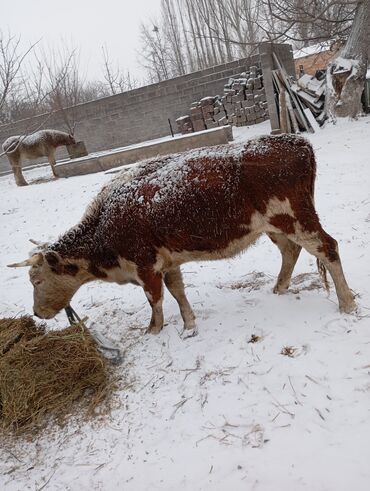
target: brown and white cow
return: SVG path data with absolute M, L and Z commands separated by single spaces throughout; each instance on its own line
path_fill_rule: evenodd
M 76 143 L 74 137 L 67 133 L 51 129 L 41 130 L 29 135 L 17 136 L 9 137 L 3 144 L 3 149 L 7 156 L 11 166 L 17 186 L 25 186 L 27 183 L 22 173 L 22 160 L 27 159 L 36 159 L 42 157 L 47 157 L 51 167 L 54 176 L 58 177 L 55 168 L 56 163 L 55 156 L 56 148 L 60 146 L 69 145 Z
M 152 316 L 148 330 L 151 334 L 160 332 L 163 326 L 163 282 L 178 302 L 185 329 L 194 329 L 194 314 L 185 295 L 180 265 L 186 262 L 228 258 L 239 253 L 257 240 L 265 232 L 282 252 L 282 266 L 274 289 L 274 293 L 284 293 L 288 289 L 292 273 L 302 247 L 318 258 L 329 271 L 334 281 L 341 311 L 350 312 L 356 308 L 353 296 L 345 280 L 338 251 L 337 242 L 322 229 L 314 205 L 313 197 L 316 166 L 312 147 L 304 138 L 290 135 L 262 137 L 242 145 L 228 145 L 196 150 L 146 161 L 129 174 L 119 175 L 101 191 L 88 208 L 80 223 L 68 231 L 57 240 L 19 265 L 31 265 L 30 278 L 34 288 L 34 313 L 41 318 L 51 318 L 67 305 L 80 286 L 96 279 L 122 284 L 130 282 L 142 286 L 152 308 Z

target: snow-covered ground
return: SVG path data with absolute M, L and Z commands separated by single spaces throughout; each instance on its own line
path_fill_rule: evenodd
M 164 306 L 167 324 L 159 336 L 145 335 L 142 329 L 149 323 L 150 311 L 142 290 L 136 287 L 94 283 L 84 286 L 71 303 L 78 313 L 89 316 L 89 321 L 125 350 L 125 362 L 117 370 L 125 376 L 116 398 L 120 402 L 106 420 L 78 424 L 72 419 L 66 428 L 51 430 L 30 442 L 21 441 L 0 448 L 0 490 L 123 490 L 127 491 L 178 490 L 253 490 L 366 491 L 370 485 L 370 257 L 370 117 L 354 122 L 344 122 L 309 136 L 316 150 L 318 162 L 316 205 L 325 229 L 338 240 L 347 280 L 358 296 L 359 312 L 354 315 L 340 315 L 333 287 L 329 297 L 319 284 L 314 258 L 301 252 L 289 293 L 283 296 L 273 295 L 272 288 L 280 266 L 280 253 L 266 237 L 238 258 L 215 262 L 186 264 L 183 268 L 188 297 L 196 310 L 199 336 L 184 340 L 180 339 L 181 321 L 175 301 L 166 293 Z M 48 182 L 49 168 L 30 170 L 26 177 L 35 184 L 17 189 L 11 176 L 0 178 L 1 253 L 0 316 L 32 312 L 32 291 L 26 269 L 9 269 L 4 265 L 26 258 L 30 247 L 28 239 L 51 240 L 78 221 L 90 200 L 110 177 L 102 173 Z M 268 123 L 234 131 L 238 141 L 269 131 Z M 48 324 L 52 327 L 65 327 L 67 323 L 63 313 Z M 248 343 L 252 335 L 259 336 L 258 343 Z M 284 348 L 291 356 L 282 355 Z

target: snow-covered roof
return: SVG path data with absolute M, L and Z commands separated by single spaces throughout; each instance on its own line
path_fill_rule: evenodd
M 293 50 L 293 55 L 294 59 L 297 59 L 316 54 L 330 50 L 332 43 L 332 41 L 327 41 L 325 42 L 319 43 L 314 45 L 308 46 L 298 50 Z

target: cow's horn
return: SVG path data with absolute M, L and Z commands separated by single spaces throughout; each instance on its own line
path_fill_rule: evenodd
M 29 259 L 26 260 L 18 263 L 15 263 L 7 265 L 7 267 L 14 268 L 20 267 L 24 267 L 31 266 L 32 264 L 29 257 Z
M 43 242 L 32 239 L 29 239 L 30 242 L 35 245 L 41 247 L 45 247 L 47 246 L 47 242 Z
M 39 263 L 42 256 L 41 254 L 34 254 L 34 255 L 27 259 L 21 262 L 7 265 L 7 267 L 15 268 L 18 267 L 27 267 L 35 265 Z

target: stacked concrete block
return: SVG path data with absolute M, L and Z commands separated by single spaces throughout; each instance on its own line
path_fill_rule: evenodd
M 242 73 L 239 78 L 232 79 L 225 85 L 224 94 L 221 100 L 227 109 L 227 115 L 230 123 L 239 126 L 249 125 L 261 122 L 268 118 L 267 105 L 263 82 L 262 72 L 260 68 L 256 66 L 252 66 L 247 71 Z
M 202 99 L 201 99 L 199 103 L 200 107 L 201 107 L 204 121 L 206 128 L 208 129 L 217 127 L 218 125 L 214 118 L 215 109 L 214 106 L 216 99 L 215 97 L 206 97 Z
M 194 102 L 190 109 L 190 119 L 194 131 L 199 131 L 219 126 L 228 125 L 243 126 L 259 123 L 269 118 L 261 68 L 257 66 L 251 66 L 249 69 L 242 73 L 236 78 L 231 78 L 224 87 L 223 96 L 205 97 L 198 102 Z
M 189 115 L 185 115 L 177 119 L 176 120 L 179 132 L 183 134 L 192 133 L 193 131 L 197 131 L 198 130 L 194 130 L 191 119 Z
M 190 115 L 192 124 L 195 131 L 200 131 L 206 129 L 214 128 L 222 125 L 227 123 L 227 119 L 225 123 L 221 121 L 227 117 L 223 107 L 224 106 L 220 107 L 219 98 L 218 96 L 214 97 L 205 97 L 198 102 L 193 103 L 190 109 Z
M 194 102 L 191 107 L 190 110 L 190 116 L 194 131 L 202 131 L 206 129 L 205 123 L 204 120 L 202 108 L 199 104 L 198 102 Z

